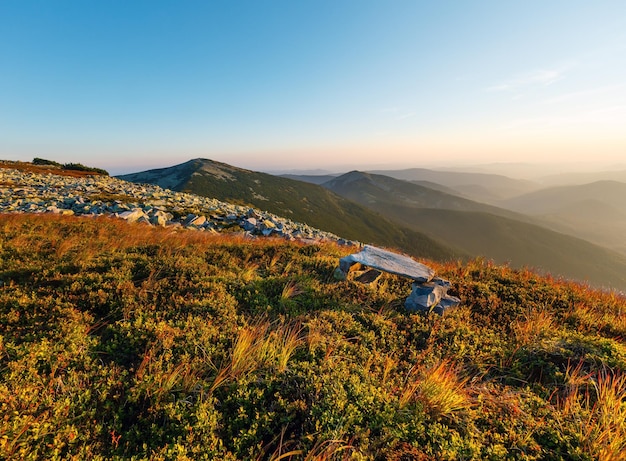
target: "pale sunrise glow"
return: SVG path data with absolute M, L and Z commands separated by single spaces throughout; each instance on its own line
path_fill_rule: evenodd
M 626 3 L 621 1 L 439 2 L 421 1 L 185 2 L 63 2 L 9 1 L 0 3 L 0 157 L 27 161 L 36 156 L 67 162 L 85 162 L 119 173 L 175 164 L 201 156 L 243 167 L 266 170 L 365 168 L 371 166 L 429 166 L 497 162 L 590 162 L 607 165 L 626 161 Z

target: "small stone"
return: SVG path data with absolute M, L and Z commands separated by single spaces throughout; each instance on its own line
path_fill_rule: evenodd
M 137 222 L 140 218 L 144 218 L 149 221 L 148 217 L 142 210 L 138 208 L 135 208 L 131 211 L 126 211 L 119 214 L 118 213 L 118 217 L 126 220 L 129 222 Z
M 430 311 L 434 306 L 438 304 L 445 295 L 445 291 L 441 286 L 434 283 L 419 284 L 415 283 L 413 285 L 413 290 L 410 296 L 405 300 L 405 307 L 411 311 Z
M 251 231 L 255 229 L 257 225 L 257 221 L 255 217 L 250 217 L 248 218 L 243 220 L 242 223 L 242 227 L 247 231 Z
M 156 211 L 150 218 L 150 223 L 158 226 L 165 227 L 167 224 L 173 217 L 174 216 L 169 213 L 164 212 L 162 211 Z
M 205 224 L 207 220 L 206 217 L 201 215 L 202 216 L 198 216 L 191 221 L 188 225 L 192 225 L 198 227 L 199 227 Z
M 342 281 L 346 280 L 347 276 L 347 274 L 343 271 L 342 271 L 340 267 L 337 267 L 334 272 L 333 275 L 333 277 L 337 280 Z

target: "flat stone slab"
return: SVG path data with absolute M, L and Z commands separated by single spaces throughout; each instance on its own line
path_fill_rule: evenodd
M 339 268 L 344 274 L 348 273 L 352 265 L 359 263 L 370 268 L 409 278 L 421 283 L 429 282 L 434 276 L 434 270 L 416 261 L 409 257 L 371 246 L 365 245 L 362 251 L 358 253 L 352 254 L 340 259 L 340 263 Z

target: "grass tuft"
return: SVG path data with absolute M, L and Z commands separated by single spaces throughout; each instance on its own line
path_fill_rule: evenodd
M 470 409 L 472 405 L 467 386 L 469 379 L 460 377 L 460 370 L 448 360 L 442 360 L 429 367 L 420 369 L 411 376 L 399 397 L 399 407 L 403 408 L 413 401 L 420 402 L 426 411 L 436 416 L 450 416 L 457 412 Z

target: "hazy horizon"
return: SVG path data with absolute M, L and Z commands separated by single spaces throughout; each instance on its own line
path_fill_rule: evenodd
M 446 168 L 491 164 L 536 163 L 551 171 L 587 164 L 598 170 L 623 163 L 626 150 L 626 2 L 607 1 L 454 2 L 397 1 L 392 4 L 374 1 L 228 2 L 219 3 L 146 1 L 93 3 L 25 1 L 0 3 L 0 45 L 3 61 L 0 77 L 0 158 L 28 161 L 35 157 L 92 164 L 117 174 L 175 165 L 193 158 L 207 158 L 259 171 L 382 169 L 419 167 Z
M 203 158 L 228 164 L 235 167 L 277 175 L 339 175 L 352 171 L 379 171 L 390 170 L 423 169 L 442 171 L 455 171 L 462 172 L 496 174 L 518 179 L 538 179 L 562 174 L 562 175 L 582 173 L 597 173 L 615 171 L 626 171 L 626 163 L 606 164 L 600 164 L 593 162 L 569 163 L 565 164 L 557 163 L 483 163 L 417 164 L 389 164 L 385 163 L 371 164 L 353 164 L 330 166 L 324 169 L 324 165 L 314 168 L 275 168 L 264 166 L 255 162 L 249 166 L 212 158 L 196 157 L 182 160 L 180 162 L 155 165 L 148 165 L 142 168 L 115 167 L 109 170 L 111 175 L 122 175 L 155 169 L 168 168 L 196 158 Z

